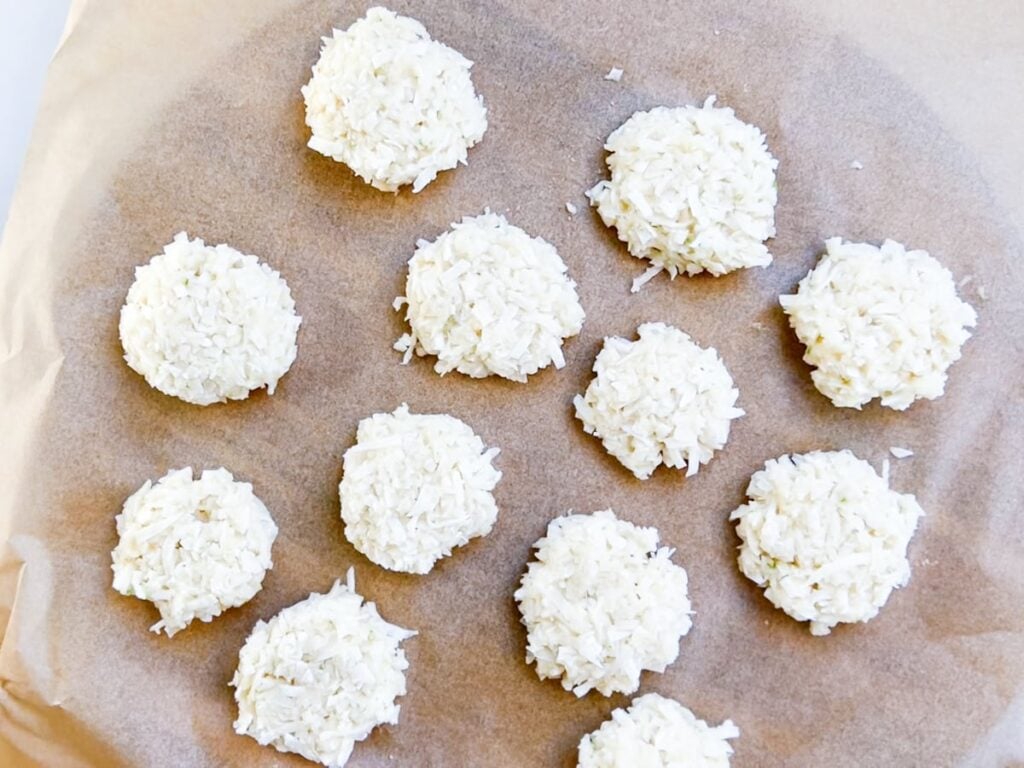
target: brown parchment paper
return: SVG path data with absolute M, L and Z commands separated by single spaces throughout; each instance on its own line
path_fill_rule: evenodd
M 346 26 L 365 11 L 363 3 L 285 0 L 97 0 L 80 5 L 51 70 L 33 142 L 0 249 L 0 634 L 0 764 L 14 766 L 300 766 L 306 763 L 234 734 L 230 678 L 249 627 L 356 567 L 359 590 L 391 621 L 421 633 L 404 645 L 411 663 L 399 726 L 377 730 L 351 758 L 356 766 L 571 766 L 577 742 L 628 697 L 576 699 L 523 663 L 525 637 L 511 596 L 534 542 L 557 513 L 611 507 L 633 522 L 655 525 L 690 573 L 695 625 L 667 673 L 644 675 L 641 690 L 672 694 L 712 723 L 731 717 L 741 728 L 735 766 L 1000 766 L 1024 764 L 1024 541 L 1022 537 L 1022 232 L 1024 228 L 1024 19 L 1016 2 L 793 3 L 699 2 L 391 2 L 476 62 L 473 77 L 489 108 L 490 128 L 465 167 L 445 174 L 419 195 L 377 193 L 336 163 L 307 150 L 300 89 L 331 25 Z M 637 108 L 697 102 L 710 93 L 765 130 L 780 167 L 774 265 L 717 279 L 658 279 L 633 296 L 629 280 L 642 270 L 585 205 L 583 191 L 603 175 L 602 139 Z M 873 621 L 817 638 L 773 608 L 736 570 L 736 535 L 727 521 L 753 471 L 782 452 L 848 447 L 877 465 L 894 444 L 917 452 L 891 468 L 895 488 L 916 493 L 927 513 L 911 546 L 914 576 Z M 941 399 L 902 412 L 837 410 L 815 391 L 776 301 L 812 266 L 826 236 L 896 240 L 927 249 L 952 269 L 981 319 Z M 542 372 L 526 385 L 435 375 L 425 359 L 403 368 L 391 346 L 404 327 L 391 307 L 415 241 L 487 206 L 556 244 L 577 281 L 588 317 L 582 335 L 566 344 L 567 368 Z M 121 362 L 116 317 L 134 272 L 180 229 L 260 255 L 287 278 L 303 316 L 298 359 L 276 394 L 202 409 L 154 392 Z M 359 418 L 406 402 L 421 412 L 452 412 L 501 449 L 498 526 L 423 577 L 392 575 L 366 561 L 343 538 L 335 487 Z M 246 606 L 169 639 L 146 632 L 157 614 L 147 603 L 114 594 L 109 585 L 115 514 L 141 482 L 184 465 L 227 468 L 253 483 L 281 528 L 265 589 Z M 642 320 L 670 321 L 722 352 L 749 415 L 735 423 L 728 446 L 694 479 L 663 470 L 647 483 L 633 479 L 572 419 L 571 397 L 584 388 L 603 335 L 631 335 Z M 626 70 L 621 84 L 601 79 L 612 65 Z

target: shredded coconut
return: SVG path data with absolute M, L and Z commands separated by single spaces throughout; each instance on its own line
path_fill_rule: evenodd
M 888 449 L 895 458 L 900 459 L 911 457 L 915 454 L 912 450 L 902 447 L 893 446 Z
M 686 468 L 687 476 L 695 475 L 727 441 L 731 420 L 743 415 L 744 411 L 734 406 L 739 393 L 715 348 L 701 348 L 680 330 L 662 323 L 645 323 L 638 328 L 639 341 L 630 341 L 617 337 L 607 337 L 593 367 L 595 375 L 585 393 L 574 398 L 576 413 L 586 432 L 600 438 L 605 448 L 639 479 L 647 479 L 661 463 L 670 468 Z
M 527 663 L 535 663 L 539 678 L 561 678 L 562 686 L 581 697 L 594 688 L 604 695 L 635 692 L 643 669 L 661 672 L 678 657 L 679 640 L 691 627 L 686 570 L 670 561 L 673 550 L 658 546 L 658 531 L 654 528 L 642 528 L 617 518 L 611 509 L 587 515 L 578 513 L 557 518 L 548 525 L 546 536 L 535 543 L 537 561 L 531 562 L 515 595 L 527 633 Z
M 552 363 L 559 369 L 566 365 L 561 348 L 564 339 L 579 334 L 584 318 L 574 282 L 567 276 L 567 267 L 551 244 L 508 223 L 503 216 L 489 212 L 475 217 L 466 217 L 431 243 L 421 239 L 410 262 L 405 295 L 397 298 L 394 304 L 396 310 L 407 304 L 406 318 L 412 329 L 395 343 L 395 348 L 405 353 L 405 364 L 415 354 L 438 356 L 434 369 L 441 375 L 454 370 L 474 378 L 496 375 L 519 382 Z
M 375 563 L 387 569 L 422 574 L 430 571 L 435 562 L 472 538 L 488 534 L 496 521 L 497 509 L 492 492 L 502 474 L 491 465 L 499 449 L 487 448 L 467 424 L 449 415 L 413 415 L 404 404 L 391 414 L 378 413 L 359 422 L 356 444 L 344 454 L 344 475 L 339 490 L 346 537 L 357 549 Z
M 851 162 L 849 167 L 854 170 L 863 170 L 864 166 L 860 161 L 856 160 Z
M 127 364 L 157 390 L 198 406 L 248 397 L 250 391 L 266 386 L 269 394 L 273 394 L 279 379 L 288 371 L 297 353 L 296 339 L 300 321 L 288 287 L 279 274 L 253 256 L 243 254 L 226 245 L 208 246 L 200 239 L 190 240 L 183 231 L 146 265 L 138 267 L 120 315 L 119 332 Z
M 914 495 L 895 493 L 870 465 L 846 450 L 838 452 L 815 452 L 770 460 L 752 476 L 747 492 L 749 501 L 731 513 L 742 542 L 739 559 L 741 572 L 764 589 L 768 600 L 798 621 L 808 621 L 813 635 L 826 635 L 840 622 L 865 622 L 876 616 L 893 589 L 906 585 L 911 574 L 906 550 L 923 512 Z
M 344 767 L 357 741 L 364 740 L 377 725 L 398 723 L 400 708 L 394 699 L 406 693 L 405 674 L 408 664 L 400 643 L 416 633 L 391 624 L 380 617 L 374 604 L 365 602 L 355 590 L 354 573 L 349 568 L 346 585 L 338 581 L 327 594 L 313 594 L 254 627 L 239 654 L 239 664 L 231 683 L 239 709 L 234 731 L 283 752 L 291 752 L 333 768 Z
M 263 503 L 254 494 L 250 483 L 236 482 L 226 469 L 206 470 L 195 480 L 191 467 L 170 472 L 154 484 L 148 481 L 126 500 L 122 512 L 115 518 L 119 541 L 112 553 L 113 588 L 120 593 L 153 602 L 162 617 L 150 630 L 172 636 L 197 618 L 207 623 L 227 609 L 247 603 L 260 589 L 267 570 L 272 569 L 271 548 L 279 531 Z
M 570 216 L 575 216 L 578 212 L 577 206 L 570 202 L 566 202 L 565 207 Z
M 775 234 L 774 211 L 777 197 L 775 179 L 776 160 L 769 154 L 762 131 L 737 119 L 731 109 L 714 107 L 715 96 L 707 98 L 703 107 L 657 108 L 647 112 L 637 112 L 609 136 L 606 145 L 611 180 L 600 182 L 587 193 L 606 225 L 617 229 L 618 236 L 635 258 L 649 259 L 653 266 L 633 283 L 633 292 L 663 270 L 673 278 L 679 273 L 721 275 L 739 268 L 768 265 L 772 258 L 763 242 Z
M 624 71 L 620 68 L 616 67 L 612 67 L 608 73 L 604 77 L 605 80 L 610 81 L 617 82 L 621 81 Z
M 411 184 L 418 193 L 442 171 L 467 163 L 467 150 L 480 141 L 487 127 L 486 112 L 481 98 L 476 94 L 470 75 L 472 62 L 444 44 L 432 40 L 420 22 L 378 7 L 369 9 L 365 17 L 353 23 L 346 31 L 334 30 L 332 38 L 325 38 L 320 57 L 312 70 L 312 79 L 301 89 L 306 105 L 306 124 L 312 129 L 309 148 L 343 163 L 373 187 L 383 191 L 397 191 L 400 186 Z
M 988 293 L 987 288 L 983 285 L 978 285 L 976 288 L 977 296 L 983 301 L 988 301 Z
M 652 693 L 634 699 L 628 709 L 616 708 L 599 729 L 585 736 L 579 744 L 578 768 L 727 768 L 733 750 L 727 740 L 739 737 L 739 729 L 729 720 L 716 727 L 710 726 L 677 701 Z
M 819 264 L 800 282 L 796 294 L 780 296 L 780 301 L 800 341 L 807 347 L 803 360 L 816 368 L 811 375 L 817 389 L 839 407 L 859 407 L 878 397 L 882 405 L 898 410 L 905 410 L 916 398 L 935 399 L 943 393 L 949 366 L 960 358 L 962 346 L 976 322 L 975 309 L 959 299 L 951 273 L 924 250 L 907 251 L 903 245 L 887 239 L 881 247 L 844 242 L 839 238 L 830 238 Z

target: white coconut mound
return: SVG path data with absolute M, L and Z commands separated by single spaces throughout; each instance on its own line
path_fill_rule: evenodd
M 890 490 L 886 474 L 880 477 L 869 464 L 845 450 L 837 452 L 815 452 L 772 459 L 752 477 L 747 490 L 749 501 L 732 512 L 742 544 L 738 563 L 746 576 L 764 589 L 768 600 L 798 621 L 809 621 L 812 634 L 826 636 L 837 623 L 864 622 L 876 616 L 893 589 L 907 584 L 911 569 L 905 553 L 923 511 L 914 496 Z
M 642 528 L 617 518 L 611 509 L 590 514 L 573 514 L 557 518 L 548 525 L 546 536 L 535 542 L 536 561 L 530 563 L 515 596 L 527 633 L 527 663 L 535 663 L 539 678 L 561 678 L 562 687 L 581 697 L 594 688 L 604 695 L 636 692 L 642 670 L 661 672 L 677 658 L 680 640 L 691 628 L 687 572 L 670 560 L 673 550 L 658 546 L 659 533 L 656 528 Z
M 739 737 L 739 729 L 729 720 L 716 727 L 710 726 L 677 701 L 652 693 L 634 699 L 628 709 L 618 708 L 600 728 L 584 737 L 579 744 L 578 768 L 728 768 L 733 750 L 727 740 Z
M 701 348 L 680 330 L 662 323 L 645 323 L 638 328 L 639 341 L 630 341 L 617 337 L 607 338 L 593 368 L 596 375 L 584 394 L 574 397 L 576 413 L 586 432 L 600 438 L 606 450 L 640 479 L 647 479 L 660 464 L 676 469 L 686 467 L 688 477 L 693 475 L 727 442 L 731 420 L 743 415 L 744 411 L 734 406 L 739 393 L 715 348 Z
M 467 150 L 480 141 L 488 125 L 482 99 L 476 94 L 470 75 L 472 62 L 444 44 L 432 40 L 420 22 L 376 6 L 345 31 L 333 30 L 333 38 L 325 38 L 320 57 L 312 70 L 312 79 L 301 89 L 306 103 L 306 124 L 312 129 L 309 148 L 343 163 L 374 188 L 396 192 L 401 185 L 412 184 L 414 193 L 421 190 L 441 172 L 467 161 Z
M 292 752 L 332 768 L 345 765 L 356 742 L 366 738 L 377 725 L 398 723 L 399 708 L 394 699 L 406 693 L 406 674 L 409 664 L 399 643 L 417 634 L 384 621 L 373 603 L 364 603 L 355 590 L 355 574 L 350 567 L 345 585 L 338 580 L 327 594 L 314 594 L 274 615 L 269 622 L 258 622 L 239 652 L 239 667 L 231 681 L 240 712 L 233 729 L 281 752 Z
M 345 765 L 357 741 L 365 739 L 377 725 L 398 723 L 400 707 L 394 700 L 406 692 L 405 674 L 408 663 L 399 643 L 417 634 L 382 620 L 373 603 L 365 603 L 355 589 L 353 569 L 348 570 L 347 585 L 337 581 L 327 594 L 311 594 L 307 599 L 284 609 L 268 621 L 258 621 L 239 653 L 239 664 L 232 681 L 239 710 L 233 729 L 281 752 L 291 752 L 333 768 Z
M 408 303 L 406 315 L 412 330 L 400 338 L 394 348 L 405 352 L 405 364 L 414 354 L 437 356 L 435 370 L 441 375 L 454 370 L 477 379 L 494 374 L 518 382 L 552 363 L 559 369 L 566 364 L 561 350 L 563 340 L 579 333 L 585 316 L 572 281 L 567 275 L 567 267 L 551 244 L 508 223 L 503 216 L 488 212 L 477 217 L 465 217 L 433 242 L 420 240 L 410 262 L 405 295 L 395 299 L 395 310 Z
M 161 392 L 198 405 L 248 398 L 250 391 L 263 387 L 272 395 L 280 378 L 288 371 L 297 354 L 296 337 L 301 320 L 286 282 L 269 266 L 226 245 L 208 246 L 200 239 L 190 240 L 183 231 L 145 266 L 138 267 L 120 316 L 120 336 L 128 365 Z
M 736 118 L 732 109 L 714 107 L 715 96 L 709 97 L 702 107 L 658 108 L 636 113 L 610 135 L 605 145 L 611 180 L 601 181 L 587 193 L 607 227 L 614 227 L 633 257 L 650 260 L 653 266 L 633 282 L 634 292 L 663 270 L 673 278 L 681 272 L 691 275 L 706 271 L 716 276 L 741 268 L 768 265 L 772 258 L 763 242 L 775 234 L 774 209 L 777 198 L 775 171 L 778 163 L 765 146 L 765 137 L 759 129 Z
M 271 548 L 279 531 L 263 503 L 254 494 L 251 484 L 236 481 L 226 469 L 206 470 L 195 480 L 191 468 L 170 471 L 154 485 L 149 481 L 128 498 L 116 520 L 119 541 L 112 553 L 113 588 L 122 594 L 153 602 L 162 617 L 150 630 L 172 636 L 196 618 L 207 623 L 225 610 L 245 604 L 260 590 L 266 571 L 272 568 Z
M 918 398 L 935 399 L 943 393 L 949 367 L 961 357 L 961 349 L 977 319 L 973 307 L 959 299 L 952 274 L 924 250 L 907 251 L 903 245 L 887 239 L 880 248 L 869 244 L 843 242 L 840 237 L 826 240 L 826 252 L 815 268 L 801 280 L 796 294 L 780 296 L 780 301 L 800 341 L 807 347 L 803 360 L 816 368 L 811 375 L 817 389 L 839 407 L 858 408 L 877 397 L 883 406 L 903 411 Z
M 437 560 L 451 554 L 452 549 L 491 531 L 498 512 L 492 492 L 502 474 L 491 465 L 500 449 L 487 447 L 468 425 L 453 416 L 410 414 L 405 403 L 392 414 L 378 413 L 359 422 L 356 444 L 344 453 L 344 474 L 339 491 L 346 538 L 374 563 L 391 570 L 422 574 L 429 572 Z

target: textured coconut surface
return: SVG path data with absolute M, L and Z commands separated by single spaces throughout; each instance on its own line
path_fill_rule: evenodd
M 488 109 L 489 129 L 464 166 L 445 172 L 418 194 L 377 192 L 337 162 L 308 149 L 302 95 L 324 36 L 364 15 L 367 5 L 339 0 L 95 0 L 84 5 L 54 61 L 32 144 L 0 249 L 0 683 L 0 765 L 308 766 L 232 732 L 237 711 L 228 685 L 252 626 L 356 570 L 359 592 L 390 622 L 419 633 L 402 644 L 409 662 L 399 724 L 377 729 L 354 749 L 349 766 L 574 766 L 579 742 L 631 699 L 592 692 L 579 700 L 525 663 L 526 635 L 512 597 L 537 541 L 557 514 L 609 508 L 636 525 L 654 527 L 688 573 L 694 624 L 666 672 L 641 676 L 639 692 L 672 696 L 707 723 L 735 722 L 733 766 L 1010 765 L 1024 761 L 1024 543 L 1020 527 L 1024 303 L 1024 188 L 1024 23 L 1014 3 L 953 1 L 941 15 L 917 1 L 848 0 L 825 4 L 712 2 L 394 2 L 391 10 L 418 18 L 432 35 L 474 61 L 472 78 Z M 722 276 L 654 280 L 635 296 L 628 291 L 639 264 L 586 203 L 585 191 L 604 177 L 606 136 L 637 110 L 701 103 L 710 93 L 764 131 L 779 166 L 773 265 Z M 909 548 L 912 576 L 873 620 L 816 637 L 772 606 L 737 568 L 738 537 L 727 516 L 742 502 L 751 474 L 780 454 L 848 448 L 878 469 L 890 446 L 912 447 L 915 456 L 891 463 L 891 488 L 915 495 L 926 513 Z M 886 237 L 928 252 L 950 270 L 979 320 L 940 397 L 898 413 L 872 402 L 860 411 L 836 408 L 816 390 L 777 297 L 794 291 L 833 235 L 879 245 Z M 556 247 L 577 286 L 588 320 L 564 345 L 565 369 L 546 368 L 524 384 L 435 373 L 430 358 L 402 362 L 390 345 L 407 329 L 390 304 L 401 292 L 416 243 L 487 207 Z M 200 409 L 154 391 L 121 360 L 116 318 L 138 267 L 180 230 L 266 259 L 286 279 L 302 318 L 297 359 L 274 393 Z M 336 490 L 359 420 L 406 403 L 414 413 L 451 413 L 500 450 L 496 526 L 420 577 L 386 572 L 359 554 L 345 539 Z M 180 466 L 228 469 L 254 484 L 280 530 L 263 590 L 247 604 L 167 638 L 146 631 L 158 617 L 152 606 L 111 590 L 109 566 L 117 511 L 141 483 Z M 573 418 L 572 397 L 585 390 L 604 336 L 632 337 L 643 322 L 665 322 L 720 353 L 740 393 L 728 444 L 694 477 L 663 470 L 637 481 Z M 628 73 L 619 83 L 603 79 L 612 65 Z

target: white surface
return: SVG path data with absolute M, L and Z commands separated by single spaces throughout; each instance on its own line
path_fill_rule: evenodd
M 70 0 L 0 0 L 0 228 L 6 221 L 9 204 L 23 160 L 34 119 L 48 63 L 58 42 Z

